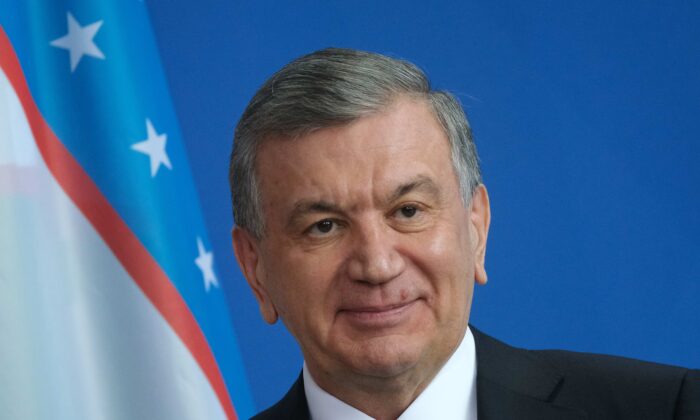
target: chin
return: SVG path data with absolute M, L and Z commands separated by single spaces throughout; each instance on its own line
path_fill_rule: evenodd
M 411 343 L 411 340 L 401 336 L 391 336 L 389 337 L 377 337 L 369 340 L 363 343 L 356 343 L 349 358 L 349 363 L 353 371 L 363 376 L 384 377 L 391 377 L 399 375 L 418 365 L 422 357 L 424 357 L 422 346 Z

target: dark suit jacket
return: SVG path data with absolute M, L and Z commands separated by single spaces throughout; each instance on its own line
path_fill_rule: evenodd
M 475 338 L 477 361 L 477 392 L 478 420 L 605 420 L 609 419 L 650 420 L 700 420 L 700 371 L 656 364 L 617 357 L 561 351 L 531 351 L 513 348 L 470 327 Z M 283 399 L 267 410 L 254 417 L 255 420 L 305 420 L 310 418 L 301 375 Z

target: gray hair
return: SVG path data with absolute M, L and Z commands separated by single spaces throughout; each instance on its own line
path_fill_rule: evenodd
M 478 157 L 468 121 L 457 98 L 445 91 L 433 91 L 425 74 L 412 63 L 378 54 L 348 49 L 327 48 L 301 57 L 286 65 L 265 82 L 248 104 L 236 127 L 229 171 L 234 220 L 237 226 L 245 229 L 258 239 L 264 234 L 260 189 L 256 177 L 256 157 L 259 144 L 269 138 L 277 135 L 292 138 L 321 128 L 344 124 L 383 110 L 400 96 L 408 96 L 426 100 L 445 131 L 450 143 L 453 166 L 459 182 L 463 203 L 467 206 L 476 187 L 482 183 Z

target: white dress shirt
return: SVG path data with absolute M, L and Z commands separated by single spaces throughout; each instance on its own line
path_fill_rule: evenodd
M 442 420 L 477 420 L 476 383 L 476 360 L 474 338 L 468 327 L 464 337 L 456 350 L 437 374 L 433 380 L 400 416 L 397 420 L 421 420 L 433 418 L 438 418 Z M 303 375 L 305 392 L 312 420 L 369 420 L 371 417 L 331 395 L 319 387 L 313 379 L 304 362 Z

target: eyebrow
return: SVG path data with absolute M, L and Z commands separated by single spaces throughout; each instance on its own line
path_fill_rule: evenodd
M 422 191 L 428 194 L 437 200 L 441 195 L 441 191 L 439 187 L 430 177 L 423 175 L 418 175 L 413 179 L 403 184 L 399 185 L 389 197 L 387 201 L 390 203 L 396 201 L 405 195 L 415 191 Z
M 414 178 L 396 187 L 391 194 L 387 196 L 385 203 L 392 203 L 409 193 L 417 191 L 422 191 L 426 193 L 436 200 L 439 200 L 441 196 L 441 191 L 439 187 L 430 177 L 423 175 L 419 175 Z M 323 200 L 305 200 L 303 199 L 296 202 L 287 220 L 287 228 L 293 228 L 299 218 L 306 214 L 323 213 L 328 213 L 343 214 L 344 210 L 339 205 Z
M 306 214 L 323 213 L 342 213 L 342 209 L 333 203 L 321 200 L 320 201 L 312 200 L 299 200 L 294 206 L 288 218 L 287 224 L 287 228 L 293 228 L 294 226 L 301 217 Z

